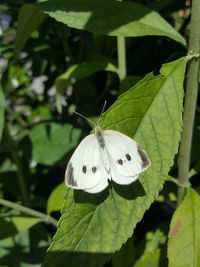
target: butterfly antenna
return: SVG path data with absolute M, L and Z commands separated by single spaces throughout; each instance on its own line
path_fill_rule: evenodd
M 108 101 L 105 101 L 101 112 L 97 122 L 97 126 L 98 125 L 102 115 L 105 109 L 107 102 Z
M 95 126 L 97 125 L 92 121 L 83 115 L 75 111 L 73 112 L 78 115 L 88 121 Z

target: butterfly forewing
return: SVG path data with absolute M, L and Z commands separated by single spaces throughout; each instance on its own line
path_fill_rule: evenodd
M 65 175 L 65 182 L 67 186 L 76 189 L 83 189 L 83 190 L 92 188 L 98 184 L 100 180 L 100 168 L 99 164 L 100 160 L 100 153 L 98 143 L 95 135 L 91 134 L 84 138 L 75 151 L 72 156 L 68 164 Z

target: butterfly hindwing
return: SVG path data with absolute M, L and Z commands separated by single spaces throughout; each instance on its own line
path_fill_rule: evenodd
M 125 176 L 121 174 L 118 170 L 116 166 L 112 160 L 111 158 L 110 162 L 111 166 L 111 176 L 113 181 L 118 184 L 124 185 L 128 185 L 132 183 L 137 180 L 137 179 L 139 175 L 133 176 Z
M 94 187 L 84 191 L 87 191 L 85 192 L 92 193 L 98 193 L 104 190 L 108 185 L 108 175 L 105 169 L 102 158 L 100 157 L 99 163 L 100 171 L 100 179 L 97 185 L 94 186 Z

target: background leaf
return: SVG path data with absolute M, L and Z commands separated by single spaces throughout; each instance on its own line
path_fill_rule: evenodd
M 161 252 L 159 246 L 167 241 L 163 233 L 158 229 L 154 232 L 156 233 L 148 232 L 147 235 L 147 241 L 145 250 L 141 257 L 134 263 L 133 267 L 159 267 L 160 265 L 160 256 Z
M 48 199 L 47 206 L 47 212 L 50 213 L 53 211 L 57 211 L 60 210 L 64 202 L 64 195 L 66 191 L 66 186 L 63 182 L 56 187 L 50 195 Z
M 32 143 L 32 148 L 33 158 L 36 162 L 49 165 L 54 163 L 57 161 L 73 148 L 75 147 L 79 139 L 80 134 L 80 130 L 73 128 L 72 125 L 68 124 L 61 125 L 56 123 L 43 123 L 45 124 L 40 124 L 33 127 L 33 128 L 29 133 L 30 138 Z
M 65 201 L 57 233 L 55 234 L 53 242 L 49 249 L 43 266 L 89 266 L 102 266 L 104 262 L 110 258 L 112 253 L 120 248 L 132 234 L 135 226 L 141 219 L 145 212 L 158 194 L 162 187 L 169 170 L 173 163 L 174 154 L 177 153 L 182 121 L 183 82 L 186 63 L 186 58 L 182 58 L 173 62 L 163 65 L 160 71 L 161 75 L 156 76 L 149 74 L 135 86 L 127 92 L 121 95 L 118 99 L 109 109 L 104 115 L 101 122 L 103 129 L 112 129 L 121 131 L 134 138 L 147 151 L 152 163 L 151 167 L 144 173 L 140 176 L 139 180 L 129 186 L 121 186 L 113 184 L 108 195 L 108 189 L 97 195 L 93 195 L 78 191 L 68 190 L 65 197 Z
M 3 231 L 1 230 L 0 233 L 0 239 L 4 239 L 10 236 L 13 236 L 19 233 L 20 232 L 25 230 L 31 227 L 41 221 L 41 219 L 29 217 L 21 216 L 12 216 L 10 217 L 1 217 L 0 220 L 0 229 L 1 229 L 5 229 Z
M 54 1 L 50 0 L 36 5 L 47 14 L 56 19 L 56 20 L 74 28 L 87 30 L 98 34 L 102 34 L 114 36 L 134 36 L 157 35 L 166 36 L 184 45 L 185 45 L 185 41 L 181 35 L 177 32 L 157 13 L 139 4 L 135 3 L 113 1 L 101 0 L 103 1 L 93 0 L 70 0 L 66 1 L 62 0 Z
M 39 9 L 36 7 L 30 4 L 25 4 L 20 10 L 18 19 L 18 23 L 16 35 L 14 51 L 15 57 L 17 57 L 25 45 L 26 41 L 30 37 L 31 33 L 35 30 L 43 23 L 47 16 Z
M 0 241 L 0 266 L 8 266 L 37 267 L 41 266 L 41 262 L 44 255 L 47 247 L 51 240 L 43 224 L 36 224 L 28 230 L 25 230 L 14 236 L 1 240 Z
M 67 87 L 69 86 L 70 82 L 73 83 L 77 80 L 75 79 L 81 79 L 89 76 L 99 71 L 109 71 L 117 73 L 117 67 L 116 67 L 111 63 L 107 61 L 103 61 L 84 62 L 80 64 L 77 64 L 73 65 L 67 69 L 67 71 L 58 76 L 55 81 L 56 89 L 56 102 L 58 111 L 61 113 L 62 109 L 61 102 L 61 97 L 66 90 Z
M 158 249 L 157 248 L 154 252 L 146 251 L 144 255 L 141 258 L 141 259 L 136 262 L 133 266 L 134 267 L 159 267 L 160 254 L 160 250 Z
M 196 266 L 194 267 L 200 266 L 200 198 L 199 194 L 192 189 L 188 189 L 187 194 L 184 199 L 180 205 L 176 210 L 173 216 L 170 227 L 168 249 L 169 267 L 173 267 L 174 266 L 178 267 L 183 266 Z

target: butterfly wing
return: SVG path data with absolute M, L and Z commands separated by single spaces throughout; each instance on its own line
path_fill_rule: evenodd
M 112 178 L 116 183 L 123 184 L 129 184 L 137 179 L 138 175 L 142 172 L 146 170 L 150 165 L 150 161 L 145 151 L 141 149 L 139 145 L 135 141 L 129 137 L 119 132 L 112 130 L 107 130 L 103 132 L 106 146 L 110 160 L 112 176 Z
M 115 183 L 122 185 L 128 185 L 132 183 L 137 180 L 137 179 L 139 175 L 133 176 L 125 176 L 120 173 L 116 167 L 116 166 L 112 160 L 112 159 L 110 160 L 111 164 L 111 176 L 113 181 L 115 181 Z
M 109 178 L 107 173 L 103 164 L 103 161 L 101 157 L 100 158 L 99 162 L 100 172 L 100 179 L 97 185 L 94 186 L 94 187 L 87 190 L 83 190 L 89 193 L 93 193 L 92 194 L 101 192 L 102 191 L 108 186 L 108 180 Z
M 84 138 L 78 146 L 74 152 L 67 166 L 65 174 L 65 182 L 68 187 L 75 189 L 81 189 L 83 190 L 92 188 L 98 184 L 99 184 L 100 178 L 100 168 L 99 163 L 100 155 L 99 146 L 96 138 L 94 134 L 91 134 Z

